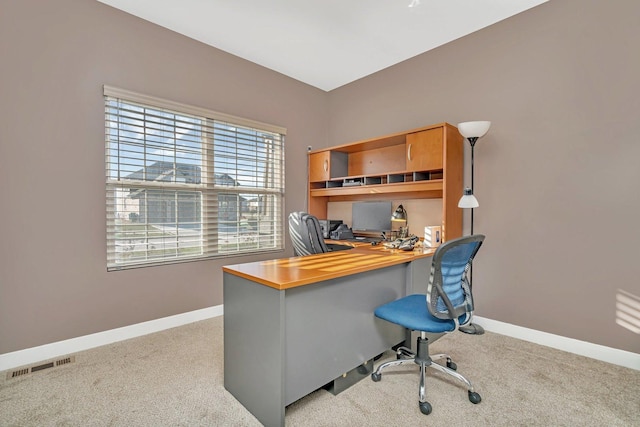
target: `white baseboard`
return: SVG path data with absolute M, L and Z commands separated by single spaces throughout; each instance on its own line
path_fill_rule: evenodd
M 53 343 L 0 355 L 0 371 L 8 370 L 42 361 L 52 359 L 112 343 L 129 339 L 198 321 L 223 315 L 223 306 L 219 305 L 150 321 Z M 637 370 L 640 370 L 640 354 L 630 352 L 535 330 L 485 318 L 474 316 L 474 321 L 488 331 L 539 344 Z
M 506 323 L 476 316 L 474 316 L 473 321 L 488 331 L 531 342 L 553 348 L 599 360 L 633 369 L 640 370 L 640 354 L 608 347 L 574 339 L 539 331 Z
M 0 371 L 8 370 L 38 362 L 59 357 L 124 340 L 141 336 L 198 321 L 223 315 L 223 305 L 211 307 L 162 318 L 101 332 L 35 347 L 8 353 L 0 355 Z

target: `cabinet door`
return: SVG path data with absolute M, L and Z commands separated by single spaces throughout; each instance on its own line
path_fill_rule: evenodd
M 414 133 L 407 134 L 406 139 L 406 158 L 407 170 L 412 171 L 423 171 L 443 169 L 443 132 L 442 128 L 436 128 Z
M 309 155 L 309 182 L 316 182 L 325 181 L 330 179 L 330 151 L 323 151 L 325 152 L 313 153 Z

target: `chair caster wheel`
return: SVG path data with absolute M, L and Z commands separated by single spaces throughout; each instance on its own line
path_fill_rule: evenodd
M 374 371 L 371 375 L 372 380 L 375 382 L 379 382 L 381 379 L 381 374 L 379 374 L 375 372 Z
M 481 397 L 478 393 L 469 391 L 468 394 L 469 399 L 471 403 L 476 404 L 480 403 L 481 401 Z
M 450 359 L 448 359 L 446 364 L 449 369 L 456 371 L 457 369 L 457 364 Z
M 429 415 L 432 411 L 432 407 L 430 403 L 428 402 L 420 402 L 419 405 L 420 411 L 425 415 Z

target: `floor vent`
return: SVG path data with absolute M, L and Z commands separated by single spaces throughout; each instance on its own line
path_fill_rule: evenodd
M 75 356 L 69 356 L 64 358 L 29 367 L 21 368 L 7 373 L 7 379 L 15 378 L 43 370 L 64 365 L 75 362 Z
M 16 370 L 7 374 L 7 379 L 9 379 L 24 375 L 28 374 L 30 372 L 29 368 L 24 368 L 22 369 Z
M 71 357 L 66 357 L 66 358 L 55 361 L 55 365 L 58 366 L 60 366 L 66 364 L 71 363 L 75 361 L 75 356 L 69 356 Z

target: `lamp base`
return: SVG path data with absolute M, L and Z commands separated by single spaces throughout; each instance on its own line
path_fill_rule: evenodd
M 461 326 L 458 328 L 461 332 L 474 335 L 481 335 L 485 333 L 485 331 L 483 327 L 477 324 L 471 323 L 469 323 L 469 324 Z

